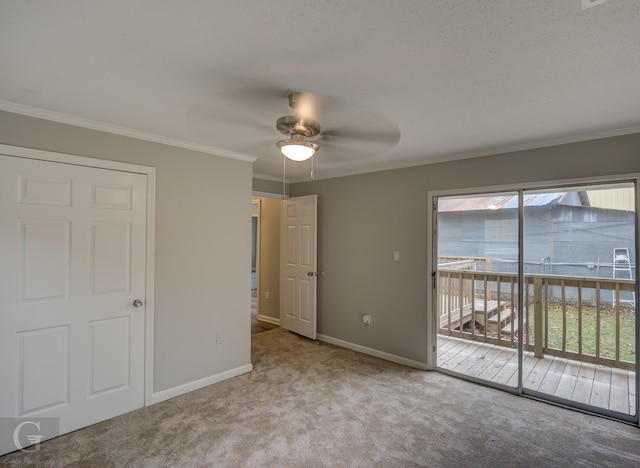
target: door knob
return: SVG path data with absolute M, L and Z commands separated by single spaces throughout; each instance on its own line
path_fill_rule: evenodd
M 139 299 L 135 299 L 133 302 L 133 306 L 137 308 L 138 308 L 143 306 L 143 301 Z

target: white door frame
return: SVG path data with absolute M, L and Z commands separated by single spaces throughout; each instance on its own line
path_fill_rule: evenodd
M 261 215 L 262 201 L 258 198 L 256 199 L 252 199 L 252 213 L 251 217 L 257 219 L 256 228 L 256 240 L 255 238 L 256 246 L 256 250 L 255 254 L 256 258 L 255 262 L 256 264 L 255 268 L 256 284 L 256 307 L 257 315 L 259 314 L 260 298 L 260 255 L 261 233 Z M 257 204 L 257 211 L 258 212 L 254 213 L 254 208 Z
M 0 154 L 30 159 L 39 160 L 132 173 L 147 175 L 147 204 L 146 233 L 146 278 L 145 321 L 144 398 L 145 406 L 152 405 L 153 389 L 153 364 L 154 310 L 154 270 L 155 212 L 155 188 L 156 170 L 152 167 L 93 158 L 0 144 Z

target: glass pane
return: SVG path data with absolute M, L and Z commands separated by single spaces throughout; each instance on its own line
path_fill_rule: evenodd
M 631 415 L 635 414 L 636 305 L 635 288 L 635 192 L 632 184 L 564 188 L 524 193 L 524 261 L 526 301 L 525 318 L 526 322 L 525 353 L 523 364 L 523 387 L 577 403 Z
M 442 197 L 438 199 L 437 224 L 437 254 L 438 366 L 443 369 L 508 387 L 518 387 L 518 365 L 517 346 L 519 335 L 517 318 L 518 262 L 518 193 L 509 192 L 458 197 Z

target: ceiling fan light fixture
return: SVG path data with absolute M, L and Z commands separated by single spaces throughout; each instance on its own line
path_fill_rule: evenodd
M 293 139 L 288 139 L 277 142 L 277 146 L 284 156 L 294 161 L 304 161 L 312 157 L 319 148 L 317 144 L 302 139 L 292 138 Z

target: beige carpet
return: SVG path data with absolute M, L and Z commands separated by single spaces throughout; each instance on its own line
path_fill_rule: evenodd
M 333 346 L 311 342 L 280 329 L 252 336 L 254 372 L 113 419 L 44 443 L 36 454 L 12 453 L 0 459 L 0 466 L 205 466 L 228 467 L 261 466 L 281 467 L 352 466 L 358 467 L 459 466 L 559 467 L 578 466 L 640 466 L 640 430 L 623 424 L 559 408 L 468 383 L 439 373 L 414 370 Z

